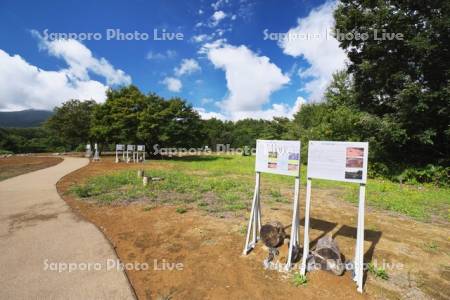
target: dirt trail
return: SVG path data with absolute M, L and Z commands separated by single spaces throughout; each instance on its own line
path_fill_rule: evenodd
M 131 263 L 144 262 L 149 265 L 149 270 L 127 272 L 140 299 L 153 299 L 170 296 L 174 299 L 285 299 L 289 297 L 312 299 L 361 299 L 365 298 L 384 299 L 449 299 L 450 274 L 449 269 L 450 246 L 448 227 L 441 224 L 426 224 L 393 214 L 368 208 L 366 216 L 365 262 L 376 261 L 379 267 L 384 265 L 390 277 L 387 281 L 368 275 L 363 296 L 359 294 L 348 272 L 340 278 L 322 271 L 309 273 L 307 286 L 295 287 L 285 274 L 272 270 L 264 270 L 262 262 L 268 252 L 259 245 L 249 256 L 241 256 L 244 239 L 243 230 L 248 220 L 240 214 L 223 218 L 214 217 L 194 208 L 183 214 L 176 213 L 176 207 L 168 206 L 145 210 L 146 204 L 102 206 L 75 199 L 67 193 L 64 198 L 74 210 L 98 226 L 108 237 L 114 245 L 122 261 Z M 332 234 L 336 239 L 347 260 L 353 257 L 356 232 L 355 228 L 357 208 L 352 204 L 339 200 L 341 191 L 337 189 L 314 189 L 312 193 L 312 212 L 311 237 L 312 243 L 325 234 Z M 135 167 L 104 162 L 99 164 L 92 164 L 65 177 L 57 186 L 62 193 L 74 182 L 82 181 L 87 177 L 117 168 Z M 291 215 L 291 205 L 282 203 L 264 205 L 263 193 L 263 221 L 278 220 L 289 226 Z M 161 270 L 161 263 L 183 263 L 183 270 Z M 303 189 L 300 216 L 303 216 L 304 198 Z M 158 169 L 158 162 L 150 167 Z M 290 191 L 281 191 L 290 197 Z M 288 249 L 282 249 L 282 257 Z
M 118 260 L 108 241 L 95 226 L 79 218 L 58 195 L 55 184 L 63 176 L 87 164 L 89 160 L 78 158 L 65 158 L 63 162 L 55 166 L 5 180 L 0 183 L 0 281 L 1 297 L 5 299 L 29 299 L 33 298 L 72 299 L 88 299 L 111 298 L 132 299 L 133 295 L 123 271 L 106 271 L 107 259 Z M 75 272 L 58 272 L 54 263 L 75 263 L 82 268 Z M 83 270 L 87 263 L 102 263 L 100 270 Z
M 18 155 L 16 156 L 4 157 L 0 158 L 0 181 L 9 178 L 30 172 L 49 167 L 57 164 L 61 162 L 62 158 L 58 157 L 40 156 L 24 156 Z

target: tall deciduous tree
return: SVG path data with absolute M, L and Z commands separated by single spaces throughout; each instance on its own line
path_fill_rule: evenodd
M 190 148 L 191 147 L 200 147 L 204 145 L 206 135 L 203 128 L 203 123 L 198 113 L 189 105 L 183 100 L 176 98 L 165 100 L 154 94 L 149 94 L 145 102 L 145 107 L 138 115 L 139 123 L 137 136 L 139 140 L 143 142 L 150 154 L 154 153 L 154 148 L 157 144 L 159 148 L 176 147 Z
M 131 143 L 135 144 L 138 140 L 137 136 L 137 132 L 139 124 L 139 113 L 146 108 L 146 96 L 136 87 L 131 85 L 119 89 L 107 91 L 107 97 L 106 102 L 96 108 L 93 115 L 93 121 L 91 131 L 92 135 L 98 142 L 110 144 L 119 143 Z
M 395 159 L 402 159 L 409 162 L 432 162 L 447 161 L 450 156 L 450 29 L 450 2 L 445 0 L 427 1 L 387 1 L 341 0 L 335 14 L 337 33 L 368 33 L 368 39 L 340 39 L 340 46 L 345 49 L 350 60 L 349 71 L 353 76 L 355 85 L 355 99 L 359 109 L 379 118 L 381 126 L 390 127 L 390 136 L 385 138 L 393 143 L 385 148 L 401 154 Z M 382 34 L 384 33 L 402 34 L 394 38 Z
M 60 105 L 62 106 L 54 108 L 54 114 L 46 121 L 45 126 L 47 128 L 65 144 L 66 149 L 73 150 L 78 146 L 87 142 L 92 143 L 92 138 L 90 134 L 90 130 L 92 118 L 92 113 L 97 105 L 95 101 L 91 100 L 84 101 L 76 100 L 70 100 Z

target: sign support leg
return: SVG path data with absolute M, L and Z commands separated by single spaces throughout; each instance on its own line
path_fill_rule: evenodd
M 297 247 L 298 241 L 298 237 L 299 215 L 299 206 L 298 204 L 299 200 L 300 178 L 301 177 L 296 177 L 295 182 L 294 198 L 293 205 L 293 213 L 291 227 L 290 242 L 287 262 L 286 265 L 286 270 L 290 269 L 292 265 L 292 260 L 293 250 L 296 245 Z
M 307 259 L 309 252 L 309 237 L 310 215 L 311 193 L 311 180 L 309 177 L 307 180 L 306 195 L 305 214 L 304 235 L 303 253 L 302 260 L 301 271 L 301 275 L 305 275 L 306 271 L 306 267 Z
M 259 234 L 261 220 L 260 217 L 259 189 L 260 183 L 260 174 L 258 171 L 256 174 L 255 187 L 250 216 L 247 230 L 246 241 L 243 252 L 243 255 L 247 255 L 249 251 L 251 251 L 255 246 L 259 238 L 258 236 Z M 253 234 L 252 242 L 250 244 L 250 236 L 252 232 Z
M 363 293 L 364 257 L 364 229 L 365 207 L 365 188 L 366 188 L 365 184 L 360 184 L 359 197 L 358 217 L 357 232 L 356 248 L 355 255 L 355 261 L 354 265 L 355 271 L 355 280 L 357 284 L 357 288 L 358 292 Z

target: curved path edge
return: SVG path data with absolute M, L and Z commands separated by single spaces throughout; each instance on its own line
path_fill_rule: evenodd
M 134 293 L 120 265 L 120 261 L 110 243 L 95 225 L 77 216 L 58 194 L 56 184 L 62 177 L 88 164 L 88 159 L 65 157 L 64 161 L 54 166 L 11 178 L 0 182 L 0 288 L 5 299 L 39 298 L 66 299 L 134 299 Z

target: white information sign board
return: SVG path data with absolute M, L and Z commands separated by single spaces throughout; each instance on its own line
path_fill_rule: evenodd
M 135 149 L 135 145 L 127 145 L 127 151 L 134 151 Z
M 295 176 L 292 222 L 288 256 L 286 265 L 286 269 L 290 269 L 292 264 L 293 254 L 295 251 L 299 251 L 299 236 L 298 232 L 299 224 L 299 209 L 298 209 L 300 185 L 300 141 L 263 140 L 257 140 L 256 160 L 255 163 L 256 177 L 255 188 L 247 231 L 246 240 L 243 253 L 245 255 L 254 248 L 259 238 L 259 232 L 261 228 L 260 186 L 260 176 L 261 172 L 291 176 Z M 251 234 L 253 237 L 251 240 Z
M 367 179 L 368 146 L 368 142 L 343 142 L 321 141 L 309 141 L 308 158 L 308 166 L 307 177 L 312 178 L 334 180 L 347 182 L 366 183 Z
M 354 280 L 357 284 L 357 290 L 362 293 L 363 289 L 364 255 L 364 239 L 365 189 L 367 178 L 368 154 L 368 142 L 346 142 L 324 141 L 310 141 L 308 151 L 308 164 L 305 209 L 304 242 L 301 270 L 301 274 L 304 275 L 306 271 L 307 258 L 309 253 L 309 232 L 310 216 L 312 179 L 323 179 L 357 183 L 360 183 L 359 194 L 358 217 L 357 226 L 357 236 L 355 249 L 354 268 Z
M 137 145 L 137 151 L 145 151 L 145 145 Z
M 260 172 L 292 176 L 299 176 L 300 166 L 300 141 L 291 141 L 269 140 L 257 140 L 256 155 L 256 161 L 255 166 L 256 172 Z
M 124 151 L 125 146 L 122 144 L 116 144 L 116 151 Z

